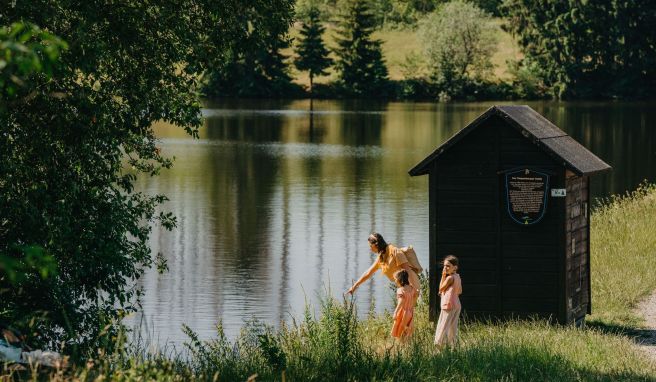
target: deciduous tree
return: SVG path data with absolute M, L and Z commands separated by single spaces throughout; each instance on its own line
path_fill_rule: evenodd
M 124 314 L 136 309 L 139 292 L 136 281 L 156 260 L 147 244 L 152 223 L 171 228 L 176 224 L 173 216 L 157 208 L 167 197 L 134 191 L 136 175 L 157 175 L 161 168 L 173 165 L 161 150 L 152 128 L 153 122 L 162 120 L 176 124 L 195 137 L 201 124 L 199 85 L 204 71 L 225 65 L 227 56 L 243 48 L 242 41 L 262 42 L 274 30 L 288 27 L 293 6 L 291 0 L 226 0 L 219 2 L 207 0 L 184 0 L 169 2 L 146 0 L 90 1 L 47 0 L 21 1 L 0 0 L 0 25 L 10 25 L 19 21 L 32 23 L 67 42 L 69 48 L 60 54 L 58 67 L 49 75 L 36 72 L 28 78 L 30 86 L 17 88 L 7 103 L 6 85 L 2 93 L 4 107 L 0 109 L 0 253 L 18 257 L 25 246 L 40 248 L 56 261 L 57 276 L 49 278 L 31 277 L 16 288 L 1 280 L 0 316 L 15 323 L 28 321 L 37 314 L 41 317 L 36 328 L 42 340 L 59 346 L 61 340 L 69 346 L 91 346 L 107 328 L 111 329 Z M 49 53 L 37 50 L 37 57 L 43 59 Z M 0 77 L 6 80 L 6 65 Z
M 503 8 L 508 17 L 510 31 L 517 36 L 525 57 L 524 68 L 538 67 L 540 79 L 551 91 L 552 96 L 558 98 L 621 97 L 644 97 L 653 96 L 653 91 L 656 87 L 656 20 L 656 3 L 649 1 L 623 1 L 607 0 L 574 2 L 558 0 L 539 1 L 535 0 L 505 0 Z
M 492 70 L 491 57 L 496 46 L 493 27 L 490 22 L 489 15 L 471 3 L 460 0 L 455 0 L 440 7 L 422 21 L 419 31 L 429 69 L 434 80 L 441 89 L 450 94 L 458 94 L 463 86 L 469 81 L 484 77 Z

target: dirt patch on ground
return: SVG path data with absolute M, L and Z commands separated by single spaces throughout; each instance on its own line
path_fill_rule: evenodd
M 641 302 L 637 309 L 638 313 L 644 317 L 645 321 L 645 328 L 639 331 L 639 336 L 637 340 L 641 348 L 656 362 L 656 293 L 653 293 L 652 295 Z

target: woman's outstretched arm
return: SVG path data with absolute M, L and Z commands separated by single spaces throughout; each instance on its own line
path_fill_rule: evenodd
M 348 293 L 352 294 L 355 290 L 360 285 L 372 276 L 378 269 L 378 261 L 376 260 L 365 273 L 362 274 L 362 275 L 353 285 L 346 293 Z

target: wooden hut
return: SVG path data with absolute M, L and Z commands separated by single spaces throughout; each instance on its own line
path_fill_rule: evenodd
M 461 299 L 467 317 L 500 318 L 538 316 L 562 323 L 581 322 L 591 310 L 589 223 L 590 219 L 589 176 L 611 169 L 608 165 L 529 106 L 494 106 L 457 133 L 408 172 L 412 176 L 429 174 L 430 316 L 434 321 L 439 313 L 438 285 L 441 274 L 440 260 L 451 253 L 459 258 L 464 292 Z

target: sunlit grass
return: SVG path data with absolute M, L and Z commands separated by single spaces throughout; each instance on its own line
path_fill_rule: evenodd
M 592 321 L 599 321 L 609 325 L 632 326 L 638 325 L 643 321 L 632 312 L 640 300 L 656 289 L 656 185 L 642 185 L 636 191 L 619 196 L 612 197 L 596 208 L 591 217 L 591 278 L 593 312 Z

